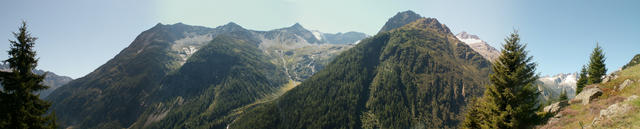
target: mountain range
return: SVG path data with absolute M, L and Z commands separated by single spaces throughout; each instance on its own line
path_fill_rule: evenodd
M 43 84 L 50 87 L 48 89 L 44 90 L 38 92 L 40 99 L 45 98 L 52 92 L 56 89 L 64 85 L 73 80 L 71 77 L 66 76 L 58 75 L 52 72 L 47 71 L 38 69 L 36 69 L 32 71 L 36 74 L 37 74 L 41 75 L 46 73 L 45 77 L 42 83 Z M 8 64 L 0 64 L 0 71 L 11 71 Z
M 490 62 L 455 37 L 446 26 L 433 18 L 425 18 L 410 11 L 402 12 L 391 18 L 377 35 L 363 40 L 354 47 L 340 54 L 325 68 L 275 100 L 258 106 L 230 124 L 229 128 L 406 128 L 455 128 L 462 118 L 460 114 L 464 111 L 466 103 L 472 98 L 482 95 L 484 85 L 488 84 L 488 78 Z M 412 21 L 406 20 L 420 17 Z
M 56 89 L 46 98 L 53 103 L 52 108 L 57 113 L 58 123 L 65 128 L 457 128 L 468 102 L 483 94 L 484 86 L 489 84 L 492 61 L 499 57 L 500 51 L 478 37 L 463 31 L 454 35 L 448 27 L 434 18 L 423 17 L 410 10 L 398 13 L 389 19 L 375 36 L 370 36 L 360 32 L 328 33 L 307 29 L 297 22 L 291 26 L 266 31 L 250 30 L 232 22 L 215 28 L 188 25 L 181 23 L 166 25 L 160 23 L 138 35 L 131 44 L 106 63 L 87 75 Z M 555 76 L 541 77 L 538 81 L 542 101 L 552 100 L 565 90 L 571 98 L 575 93 L 575 74 L 560 74 Z
M 167 128 L 188 127 L 209 128 L 226 126 L 245 108 L 274 98 L 282 94 L 324 67 L 337 54 L 352 47 L 359 40 L 368 36 L 363 33 L 354 32 L 331 34 L 308 30 L 297 23 L 290 27 L 264 31 L 249 30 L 232 22 L 213 28 L 178 23 L 171 25 L 158 24 L 150 29 L 143 32 L 127 47 L 106 63 L 84 77 L 79 78 L 56 90 L 47 99 L 53 103 L 52 108 L 57 114 L 59 124 L 66 128 Z
M 562 92 L 566 92 L 566 94 L 569 99 L 573 98 L 576 94 L 577 73 L 570 73 L 562 74 L 556 74 L 558 75 L 540 77 L 538 80 L 539 85 L 538 88 L 540 92 L 540 96 L 541 100 L 545 101 L 554 100 L 558 98 Z

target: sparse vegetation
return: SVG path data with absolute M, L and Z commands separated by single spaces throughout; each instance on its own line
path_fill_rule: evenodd
M 620 85 L 625 79 L 640 80 L 640 66 L 636 65 L 623 70 L 616 73 L 618 78 L 605 83 L 599 84 L 599 88 L 603 89 L 604 94 L 596 99 L 595 101 L 587 105 L 578 104 L 574 104 L 562 110 L 559 114 L 562 114 L 558 122 L 540 126 L 537 128 L 579 128 L 583 127 L 612 128 L 636 128 L 640 127 L 640 112 L 637 111 L 640 109 L 640 98 L 629 102 L 623 102 L 627 97 L 640 94 L 640 83 L 633 83 L 626 88 L 620 91 L 616 90 L 616 86 Z M 606 119 L 596 125 L 593 125 L 593 120 L 600 115 L 600 111 L 615 103 L 629 103 L 634 109 L 628 113 L 622 115 L 615 118 Z

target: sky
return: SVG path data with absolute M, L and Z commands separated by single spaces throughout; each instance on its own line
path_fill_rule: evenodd
M 39 61 L 38 68 L 74 78 L 79 78 L 91 72 L 112 58 L 131 43 L 137 35 L 158 23 L 171 24 L 180 22 L 191 25 L 214 27 L 234 22 L 248 29 L 257 30 L 268 30 L 286 27 L 299 23 L 308 29 L 330 33 L 356 31 L 374 35 L 390 17 L 401 11 L 412 10 L 423 16 L 437 18 L 440 22 L 446 24 L 455 34 L 464 31 L 477 35 L 491 45 L 499 49 L 504 42 L 504 38 L 511 32 L 518 30 L 523 42 L 527 44 L 527 49 L 538 65 L 537 71 L 541 76 L 575 72 L 588 62 L 588 57 L 597 43 L 603 47 L 607 59 L 605 63 L 610 73 L 625 64 L 636 54 L 640 54 L 640 7 L 640 1 L 634 0 L 605 1 L 599 0 L 546 0 L 524 1 L 493 0 L 489 1 L 467 0 L 246 0 L 68 0 L 47 1 L 43 0 L 9 0 L 0 2 L 0 39 L 7 39 L 0 42 L 0 60 L 7 60 L 8 40 L 14 39 L 11 33 L 16 31 L 22 20 L 26 21 L 33 36 L 38 37 L 35 48 Z

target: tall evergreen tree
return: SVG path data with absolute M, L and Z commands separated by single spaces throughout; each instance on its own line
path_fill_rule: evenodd
M 558 100 L 560 101 L 564 101 L 568 100 L 568 98 L 566 90 L 563 90 L 560 95 Z
M 587 70 L 586 66 L 583 65 L 581 71 L 579 72 L 579 76 L 577 81 L 576 84 L 576 94 L 579 94 L 587 84 L 588 82 L 587 74 Z
M 468 107 L 467 113 L 465 114 L 465 118 L 462 123 L 461 125 L 463 129 L 477 129 L 482 127 L 481 122 L 483 116 L 479 110 L 481 108 L 480 105 L 483 102 L 477 102 L 481 100 L 482 99 L 479 99 L 472 101 L 470 105 Z
M 539 78 L 535 73 L 536 64 L 531 61 L 533 57 L 527 56 L 526 45 L 521 44 L 519 35 L 516 31 L 506 38 L 501 53 L 501 55 L 493 65 L 493 69 L 494 73 L 490 75 L 491 85 L 487 86 L 483 98 L 479 101 L 478 106 L 471 107 L 468 112 L 473 113 L 478 113 L 478 115 L 467 115 L 464 123 L 463 121 L 463 128 L 495 128 L 499 129 L 512 128 L 528 128 L 536 124 L 540 117 L 535 113 L 539 108 L 537 100 L 538 92 L 533 83 Z M 479 125 L 479 127 L 469 127 L 466 125 L 475 125 Z
M 607 70 L 604 63 L 606 59 L 605 58 L 604 53 L 601 47 L 597 44 L 592 53 L 590 57 L 590 61 L 588 67 L 588 84 L 592 84 L 599 83 L 602 81 L 602 77 L 605 75 Z
M 7 129 L 25 129 L 29 128 L 34 129 L 55 128 L 55 114 L 47 114 L 50 103 L 46 101 L 39 99 L 39 95 L 35 94 L 35 92 L 46 89 L 49 87 L 42 84 L 45 75 L 38 75 L 33 73 L 32 70 L 37 66 L 37 59 L 35 59 L 36 54 L 33 47 L 37 38 L 31 36 L 27 29 L 26 22 L 23 22 L 18 32 L 13 33 L 17 41 L 11 40 L 10 41 L 9 59 L 5 60 L 4 62 L 9 64 L 11 71 L 5 72 L 0 72 L 0 82 L 2 85 L 2 90 L 0 90 L 0 128 Z

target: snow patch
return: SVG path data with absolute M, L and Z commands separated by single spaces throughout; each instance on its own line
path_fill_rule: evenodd
M 172 51 L 173 52 L 179 56 L 180 56 L 181 60 L 179 63 L 181 64 L 181 65 L 185 63 L 188 58 L 197 51 L 200 47 L 204 46 L 207 42 L 209 42 L 213 39 L 212 35 L 208 34 L 203 35 L 199 35 L 191 34 L 193 35 L 186 34 L 190 36 L 186 36 L 185 38 L 174 41 L 174 43 L 171 47 Z
M 469 45 L 478 43 L 482 43 L 485 42 L 479 39 L 458 39 L 465 43 Z
M 312 33 L 317 40 L 322 40 L 323 38 L 323 34 L 321 32 L 317 31 L 313 30 L 315 31 L 312 31 Z
M 573 98 L 575 95 L 577 78 L 577 74 L 575 73 L 570 73 L 568 74 L 560 74 L 552 76 L 548 76 L 539 78 L 538 81 L 543 82 L 542 86 L 551 91 L 545 91 L 548 92 L 561 93 L 564 89 L 567 93 L 568 98 Z

